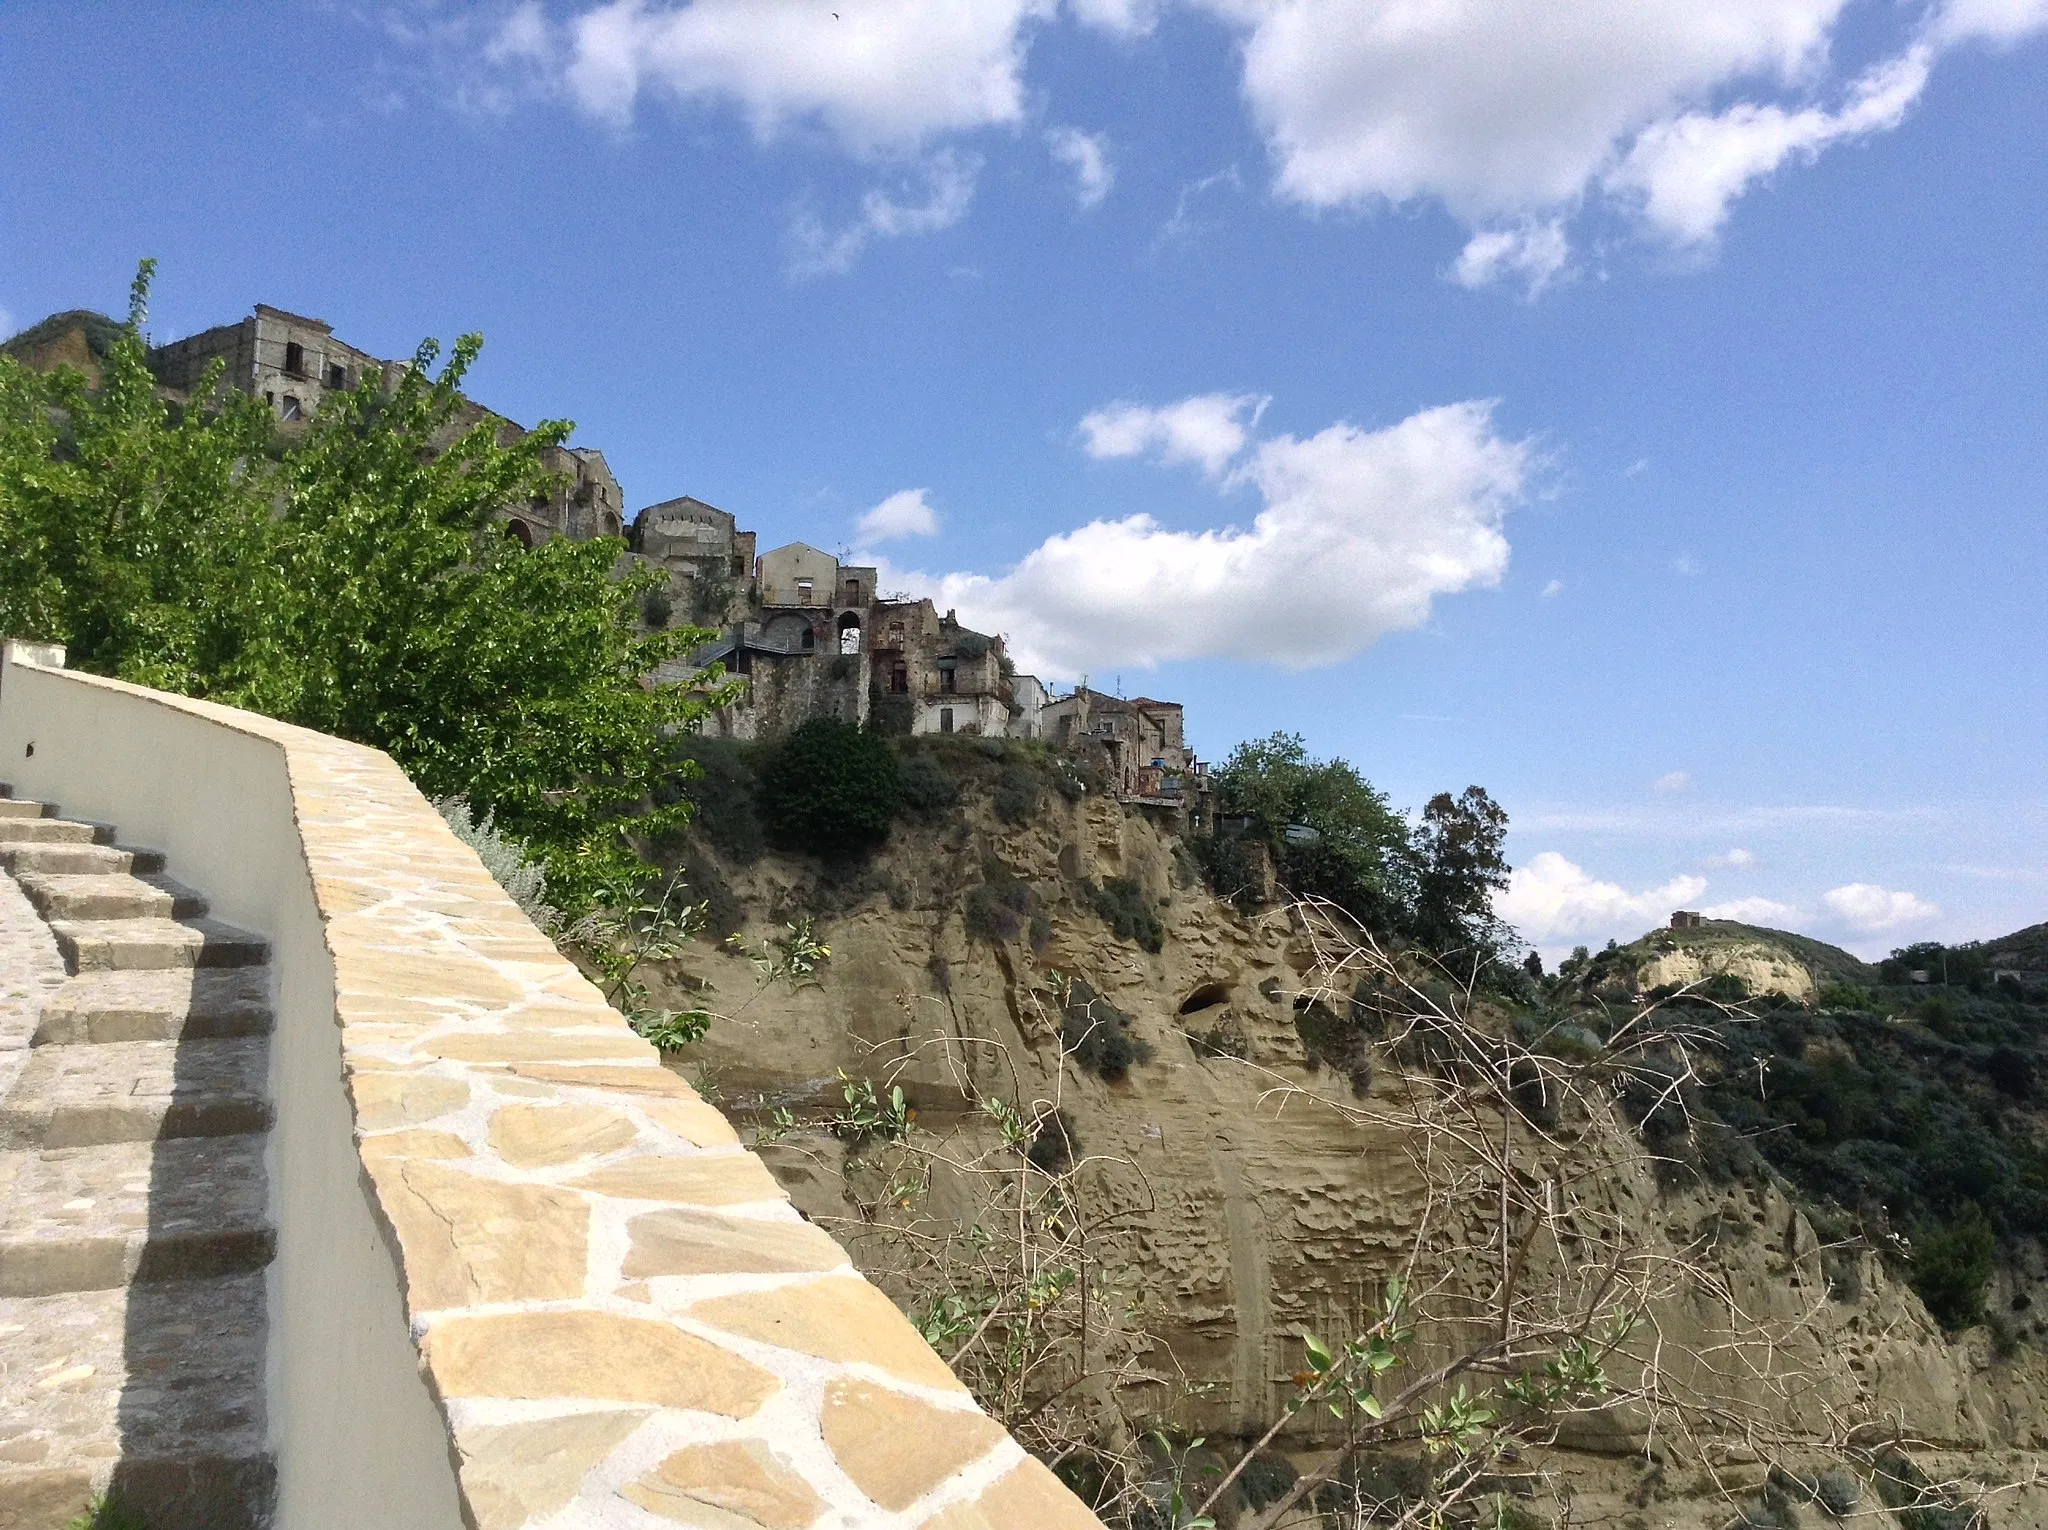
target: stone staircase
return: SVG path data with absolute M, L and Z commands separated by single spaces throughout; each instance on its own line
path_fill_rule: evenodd
M 34 1018 L 25 1062 L 0 1103 L 0 1530 L 62 1530 L 103 1492 L 150 1530 L 253 1530 L 270 1525 L 275 1473 L 264 1435 L 265 1275 L 276 1245 L 267 1207 L 264 1149 L 272 1114 L 266 1077 L 272 1021 L 265 940 L 206 918 L 205 899 L 165 876 L 161 853 L 116 845 L 111 826 L 59 818 L 48 804 L 15 799 L 0 786 L 0 862 L 43 918 L 70 975 Z

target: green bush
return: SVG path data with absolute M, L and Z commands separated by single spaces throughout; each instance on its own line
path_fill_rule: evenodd
M 1085 1069 L 1112 1083 L 1123 1079 L 1134 1062 L 1150 1061 L 1152 1048 L 1132 1034 L 1133 1018 L 1100 996 L 1084 980 L 1074 979 L 1066 985 L 1062 1013 L 1062 1050 Z
M 1983 1211 L 1970 1202 L 1952 1222 L 1940 1228 L 1923 1228 L 1913 1240 L 1912 1285 L 1931 1314 L 1950 1332 L 1981 1322 L 1984 1315 L 1984 1294 L 1994 1269 L 1995 1237 Z
M 643 620 L 648 627 L 656 630 L 666 628 L 673 613 L 672 601 L 668 593 L 661 589 L 651 589 L 644 595 L 641 609 Z
M 1025 922 L 1034 912 L 1035 898 L 1029 884 L 1018 878 L 1000 861 L 990 856 L 983 864 L 983 881 L 968 892 L 963 909 L 963 923 L 970 937 L 988 944 L 999 944 L 1016 938 L 1025 929 Z
M 761 773 L 760 808 L 769 841 L 781 848 L 835 857 L 858 854 L 884 842 L 897 808 L 900 790 L 896 757 L 885 740 L 836 718 L 820 717 L 801 724 L 772 754 Z
M 1827 983 L 1819 991 L 1816 997 L 1816 1006 L 1821 1009 L 1847 1010 L 1868 1013 L 1872 1011 L 1874 1002 L 1868 990 L 1846 982 L 1835 980 Z
M 1163 949 L 1165 931 L 1143 889 L 1132 879 L 1116 878 L 1105 881 L 1100 887 L 1084 882 L 1084 888 L 1095 910 L 1119 938 L 1133 941 L 1146 951 L 1157 953 Z
M 759 746 L 742 741 L 690 735 L 678 741 L 675 749 L 676 771 L 663 789 L 692 803 L 692 824 L 729 863 L 751 865 L 765 850 L 765 837 L 757 806 L 760 784 L 756 767 L 760 756 Z
M 908 754 L 901 760 L 898 771 L 900 804 L 905 811 L 918 818 L 932 820 L 942 817 L 958 805 L 960 794 L 959 783 L 931 751 L 920 750 Z
M 1036 816 L 1042 797 L 1042 785 L 1039 772 L 1023 760 L 1013 760 L 1004 765 L 992 794 L 992 806 L 997 819 L 1009 825 L 1023 824 Z

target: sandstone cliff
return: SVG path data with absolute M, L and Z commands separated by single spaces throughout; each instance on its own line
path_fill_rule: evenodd
M 1410 1246 L 1423 1190 L 1404 1143 L 1319 1104 L 1373 1097 L 1372 1048 L 1326 1024 L 1331 1012 L 1309 992 L 1317 954 L 1285 908 L 1247 915 L 1211 896 L 1169 834 L 1143 815 L 1097 796 L 1049 797 L 1025 823 L 1002 824 L 981 804 L 899 832 L 867 865 L 848 871 L 772 854 L 740 867 L 697 847 L 699 876 L 728 882 L 744 940 L 767 941 L 788 921 L 811 914 L 833 953 L 814 986 L 765 994 L 745 957 L 706 942 L 663 974 L 668 996 L 731 1016 L 673 1062 L 755 1130 L 786 1110 L 793 1124 L 763 1149 L 801 1208 L 882 1268 L 892 1259 L 880 1242 L 864 1242 L 847 1175 L 861 1148 L 825 1125 L 843 1106 L 843 1076 L 900 1082 L 923 1130 L 978 1132 L 972 1098 L 985 1092 L 1059 1111 L 1080 1150 L 1128 1166 L 1100 1190 L 1126 1220 L 1154 1347 L 1140 1359 L 1187 1429 L 1213 1436 L 1251 1437 L 1283 1413 L 1307 1334 L 1353 1332 Z M 2048 1362 L 2031 1346 L 1997 1356 L 1984 1329 L 1946 1339 L 1908 1287 L 1867 1247 L 1823 1249 L 1800 1205 L 1769 1174 L 1730 1184 L 1666 1184 L 1619 1116 L 1598 1128 L 1604 1185 L 1587 1212 L 1617 1219 L 1648 1247 L 1700 1246 L 1747 1312 L 1768 1316 L 1782 1343 L 1773 1362 L 1801 1376 L 1781 1421 L 1820 1436 L 1852 1419 L 1918 1442 L 1928 1469 L 2002 1483 L 2026 1478 L 2048 1440 Z M 1644 1439 L 1625 1419 L 1599 1418 L 1564 1437 L 1574 1518 L 1593 1523 L 1725 1526 L 1732 1491 L 1760 1485 L 1766 1465 L 1753 1442 Z M 1080 979 L 1129 1020 L 1138 1058 L 1112 1083 L 1062 1057 L 1059 977 Z M 1754 989 L 1810 998 L 1813 975 L 1781 950 L 1723 948 L 1717 957 L 1676 949 L 1655 955 L 1643 987 L 1735 971 Z M 1728 1342 L 1712 1301 L 1672 1301 L 1657 1317 L 1667 1343 L 1695 1366 Z M 1114 881 L 1135 884 L 1164 933 L 1156 953 L 1116 934 L 1090 893 Z M 1987 1500 L 1992 1524 L 2048 1524 L 2048 1493 L 2022 1487 Z M 970 936 L 962 913 L 978 887 L 996 886 L 1015 919 Z M 1307 1414 L 1281 1443 L 1312 1454 L 1316 1427 Z

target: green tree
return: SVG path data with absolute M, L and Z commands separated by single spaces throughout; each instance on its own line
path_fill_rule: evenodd
M 542 455 L 571 429 L 557 420 L 507 445 L 495 418 L 466 411 L 459 387 L 482 342 L 465 335 L 437 376 L 438 345 L 427 341 L 391 384 L 373 373 L 351 391 L 330 393 L 300 440 L 283 448 L 266 407 L 206 379 L 186 408 L 159 399 L 140 334 L 152 269 L 145 261 L 97 391 L 74 374 L 35 375 L 0 357 L 0 541 L 21 552 L 0 571 L 0 629 L 68 643 L 75 666 L 248 708 L 388 750 L 429 796 L 457 797 L 541 854 L 552 898 L 569 913 L 646 872 L 625 836 L 678 829 L 690 811 L 686 797 L 656 804 L 651 789 L 669 765 L 670 740 L 730 697 L 715 671 L 702 686 L 652 686 L 644 678 L 709 635 L 688 627 L 640 637 L 638 606 L 659 575 L 616 577 L 619 542 L 553 540 L 529 552 L 497 530 L 492 512 L 552 487 Z
M 1327 897 L 1377 929 L 1403 928 L 1414 886 L 1408 826 L 1387 800 L 1345 760 L 1312 760 L 1300 735 L 1277 732 L 1266 738 L 1240 743 L 1216 772 L 1220 813 L 1247 815 L 1274 852 L 1281 882 L 1294 894 Z
M 1435 951 L 1462 949 L 1492 955 L 1507 932 L 1491 911 L 1493 894 L 1506 888 L 1510 869 L 1503 852 L 1508 816 L 1480 786 L 1472 785 L 1454 798 L 1448 793 L 1437 793 L 1425 806 L 1412 843 L 1417 866 L 1411 933 Z
M 761 773 L 761 807 L 770 841 L 783 848 L 832 856 L 854 855 L 884 841 L 898 806 L 900 788 L 897 757 L 886 739 L 834 717 L 816 717 L 798 726 L 776 750 Z

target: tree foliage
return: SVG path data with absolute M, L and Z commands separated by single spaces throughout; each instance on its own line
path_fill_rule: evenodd
M 898 805 L 900 787 L 897 759 L 887 740 L 834 717 L 817 717 L 798 726 L 776 750 L 761 773 L 761 808 L 770 841 L 782 848 L 836 857 L 857 854 L 884 841 Z
M 1372 929 L 1413 940 L 1441 953 L 1460 950 L 1492 956 L 1512 937 L 1492 914 L 1492 894 L 1506 885 L 1506 813 L 1478 785 L 1432 797 L 1413 827 L 1348 761 L 1311 759 L 1300 735 L 1278 732 L 1239 745 L 1215 773 L 1220 814 L 1249 818 L 1249 833 L 1269 845 L 1280 882 L 1292 895 L 1327 898 Z M 1212 847 L 1211 865 L 1221 867 L 1229 860 L 1226 839 Z
M 572 427 L 554 420 L 507 444 L 500 420 L 465 407 L 459 388 L 482 343 L 465 335 L 436 376 L 437 343 L 423 342 L 409 366 L 330 394 L 297 442 L 281 443 L 267 406 L 206 378 L 186 406 L 159 397 L 141 335 L 152 265 L 145 261 L 96 391 L 74 372 L 38 374 L 0 357 L 0 589 L 0 630 L 67 644 L 74 667 L 248 708 L 388 750 L 428 795 L 461 798 L 542 855 L 553 899 L 574 912 L 606 886 L 644 874 L 622 831 L 658 834 L 687 818 L 687 800 L 653 804 L 648 791 L 666 763 L 668 740 L 726 699 L 722 688 L 644 685 L 660 661 L 687 652 L 707 635 L 687 628 L 640 637 L 638 605 L 658 576 L 615 578 L 619 542 L 554 539 L 529 552 L 497 530 L 492 512 L 552 486 L 544 456 Z

